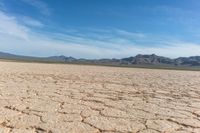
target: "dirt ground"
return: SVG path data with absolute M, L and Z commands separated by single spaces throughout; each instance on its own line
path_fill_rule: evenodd
M 200 133 L 200 72 L 188 71 L 162 70 L 141 69 L 131 68 L 104 67 L 96 66 L 50 64 L 28 63 L 5 62 L 0 61 L 0 133 L 30 133 L 34 132 L 39 133 L 191 133 Z

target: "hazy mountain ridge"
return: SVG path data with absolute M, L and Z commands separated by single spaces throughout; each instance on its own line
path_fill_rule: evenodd
M 71 57 L 67 57 L 63 55 L 59 56 L 41 57 L 37 57 L 25 56 L 17 55 L 1 52 L 0 53 L 0 58 L 3 59 L 13 60 L 32 61 L 44 61 L 53 62 L 72 63 L 83 63 L 98 64 L 117 65 L 153 65 L 158 66 L 156 65 L 163 66 L 200 66 L 200 56 L 182 57 L 177 58 L 173 59 L 153 54 L 149 55 L 145 55 L 139 54 L 133 57 L 124 58 L 120 59 L 78 59 Z

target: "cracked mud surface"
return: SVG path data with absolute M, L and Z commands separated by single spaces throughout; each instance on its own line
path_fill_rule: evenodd
M 1 62 L 0 64 L 0 133 L 89 133 L 200 133 L 200 72 L 184 71 L 157 70 L 128 68 L 100 67 L 94 66 L 45 64 L 29 63 Z

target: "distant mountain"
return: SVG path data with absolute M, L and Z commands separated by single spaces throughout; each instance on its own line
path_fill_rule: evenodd
M 26 56 L 16 55 L 8 53 L 0 52 L 0 59 L 14 59 L 12 60 L 17 59 L 21 60 L 24 59 L 32 59 L 37 57 L 32 57 Z
M 124 58 L 120 59 L 78 59 L 71 57 L 67 57 L 63 55 L 59 56 L 43 57 L 37 57 L 25 56 L 17 55 L 6 53 L 0 52 L 0 59 L 15 60 L 24 61 L 28 61 L 47 62 L 52 62 L 71 63 L 75 63 L 90 64 L 109 65 L 118 65 L 135 66 L 133 65 L 141 66 L 145 65 L 144 66 L 148 65 L 153 66 L 172 66 L 177 67 L 181 66 L 188 67 L 200 67 L 200 56 L 182 57 L 181 57 L 174 59 L 169 58 L 161 56 L 158 56 L 154 54 L 149 55 L 145 55 L 139 54 L 133 57 Z
M 0 52 L 0 59 L 14 60 L 25 61 L 30 61 L 45 62 L 70 62 L 76 60 L 75 58 L 71 57 L 66 57 L 62 55 L 63 56 L 58 56 L 44 57 L 40 57 L 24 56 L 11 54 L 2 52 Z
M 0 52 L 0 58 L 15 58 L 20 56 L 12 54 Z
M 174 60 L 169 58 L 164 57 L 155 55 L 156 54 L 148 55 L 142 55 L 140 54 L 134 57 L 125 58 L 121 59 L 121 62 L 124 64 L 136 64 L 140 65 L 144 64 L 149 65 L 161 65 L 163 64 L 172 65 L 174 64 Z
M 67 57 L 63 55 L 59 56 L 55 56 L 47 57 L 47 59 L 56 61 L 67 62 L 71 62 L 77 60 L 75 58 L 71 57 Z
M 200 66 L 200 56 L 192 56 L 190 57 L 180 57 L 176 59 L 175 60 L 175 64 L 180 66 L 184 66 L 182 65 L 186 66 L 184 65 L 189 66 Z

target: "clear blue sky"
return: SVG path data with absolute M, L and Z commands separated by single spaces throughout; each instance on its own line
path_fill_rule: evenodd
M 150 54 L 154 53 L 159 55 L 171 57 L 200 55 L 200 0 L 0 0 L 0 51 L 8 52 L 16 54 L 39 56 L 61 55 L 72 56 L 79 58 L 118 58 L 137 55 L 135 54 Z

